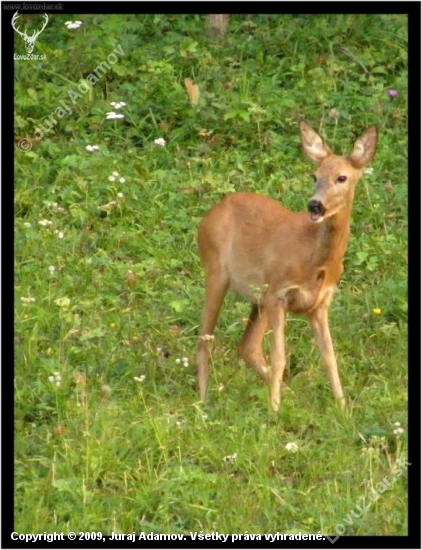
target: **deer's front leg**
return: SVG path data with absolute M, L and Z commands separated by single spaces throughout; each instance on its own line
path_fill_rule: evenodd
M 345 400 L 341 383 L 338 371 L 337 363 L 334 350 L 328 322 L 328 309 L 326 306 L 322 306 L 311 314 L 309 317 L 316 342 L 320 350 L 323 362 L 327 372 L 335 399 L 338 400 L 342 409 L 345 407 Z
M 284 334 L 286 313 L 284 299 L 273 296 L 268 298 L 267 306 L 269 325 L 272 331 L 271 336 L 271 378 L 270 391 L 271 405 L 274 411 L 278 411 L 280 404 L 280 395 L 283 376 L 286 364 L 285 343 Z

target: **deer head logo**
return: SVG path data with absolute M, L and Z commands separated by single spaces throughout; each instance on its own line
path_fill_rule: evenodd
M 34 48 L 35 42 L 41 32 L 43 31 L 47 24 L 49 19 L 46 13 L 44 15 L 44 23 L 41 29 L 38 31 L 35 30 L 32 36 L 28 36 L 26 32 L 21 32 L 18 27 L 15 26 L 18 16 L 18 10 L 14 15 L 12 19 L 12 26 L 16 32 L 22 36 L 25 42 L 26 49 L 28 54 L 31 54 Z

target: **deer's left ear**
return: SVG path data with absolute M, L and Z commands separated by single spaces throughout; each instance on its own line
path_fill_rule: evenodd
M 353 165 L 357 168 L 362 168 L 371 162 L 375 154 L 377 143 L 378 132 L 376 127 L 372 126 L 365 131 L 359 139 L 355 142 L 353 150 L 349 157 L 349 158 Z

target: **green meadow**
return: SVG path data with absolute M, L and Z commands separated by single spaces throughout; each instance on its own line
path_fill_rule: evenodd
M 407 527 L 407 17 L 402 15 L 231 15 L 226 37 L 209 34 L 204 15 L 55 15 L 37 39 L 33 53 L 46 59 L 15 61 L 15 511 L 15 532 L 181 533 L 313 533 L 355 535 L 406 535 Z M 371 124 L 379 126 L 378 154 L 356 189 L 345 271 L 330 310 L 330 324 L 348 407 L 343 413 L 335 403 L 306 318 L 289 316 L 286 329 L 288 360 L 286 380 L 292 391 L 284 393 L 279 413 L 272 412 L 267 387 L 239 360 L 236 351 L 250 304 L 232 294 L 226 297 L 212 345 L 208 402 L 200 403 L 196 386 L 195 351 L 204 298 L 204 277 L 196 249 L 196 230 L 205 213 L 229 192 L 251 191 L 274 198 L 293 211 L 305 211 L 313 193 L 312 168 L 301 153 L 297 121 L 304 117 L 338 154 L 349 154 L 356 138 Z M 21 28 L 39 28 L 41 17 L 20 15 Z M 15 55 L 26 54 L 24 40 L 15 33 Z

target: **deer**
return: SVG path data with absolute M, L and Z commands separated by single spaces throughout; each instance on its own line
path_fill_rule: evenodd
M 28 54 L 32 54 L 35 44 L 36 40 L 46 26 L 49 20 L 48 16 L 45 12 L 44 17 L 44 22 L 42 28 L 38 31 L 34 30 L 33 35 L 29 37 L 26 32 L 21 32 L 18 27 L 15 26 L 18 18 L 18 10 L 14 15 L 12 19 L 12 26 L 16 32 L 22 36 L 24 40 L 26 48 Z
M 275 412 L 279 410 L 286 360 L 284 330 L 288 313 L 305 315 L 310 324 L 325 367 L 334 397 L 342 410 L 346 405 L 329 327 L 328 312 L 331 301 L 343 271 L 343 260 L 347 247 L 355 188 L 366 167 L 373 159 L 377 146 L 378 132 L 375 126 L 369 127 L 355 142 L 352 152 L 346 157 L 334 154 L 318 133 L 303 119 L 298 125 L 303 153 L 317 167 L 312 176 L 315 183 L 315 191 L 308 204 L 308 212 L 292 212 L 273 199 L 249 192 L 238 192 L 228 195 L 205 215 L 198 229 L 198 246 L 200 259 L 205 271 L 205 304 L 196 353 L 196 362 L 200 399 L 205 402 L 208 380 L 209 340 L 214 339 L 214 329 L 226 293 L 231 290 L 251 301 L 251 312 L 238 348 L 239 355 L 269 387 L 271 407 Z M 271 336 L 270 368 L 267 366 L 262 346 L 267 328 Z

